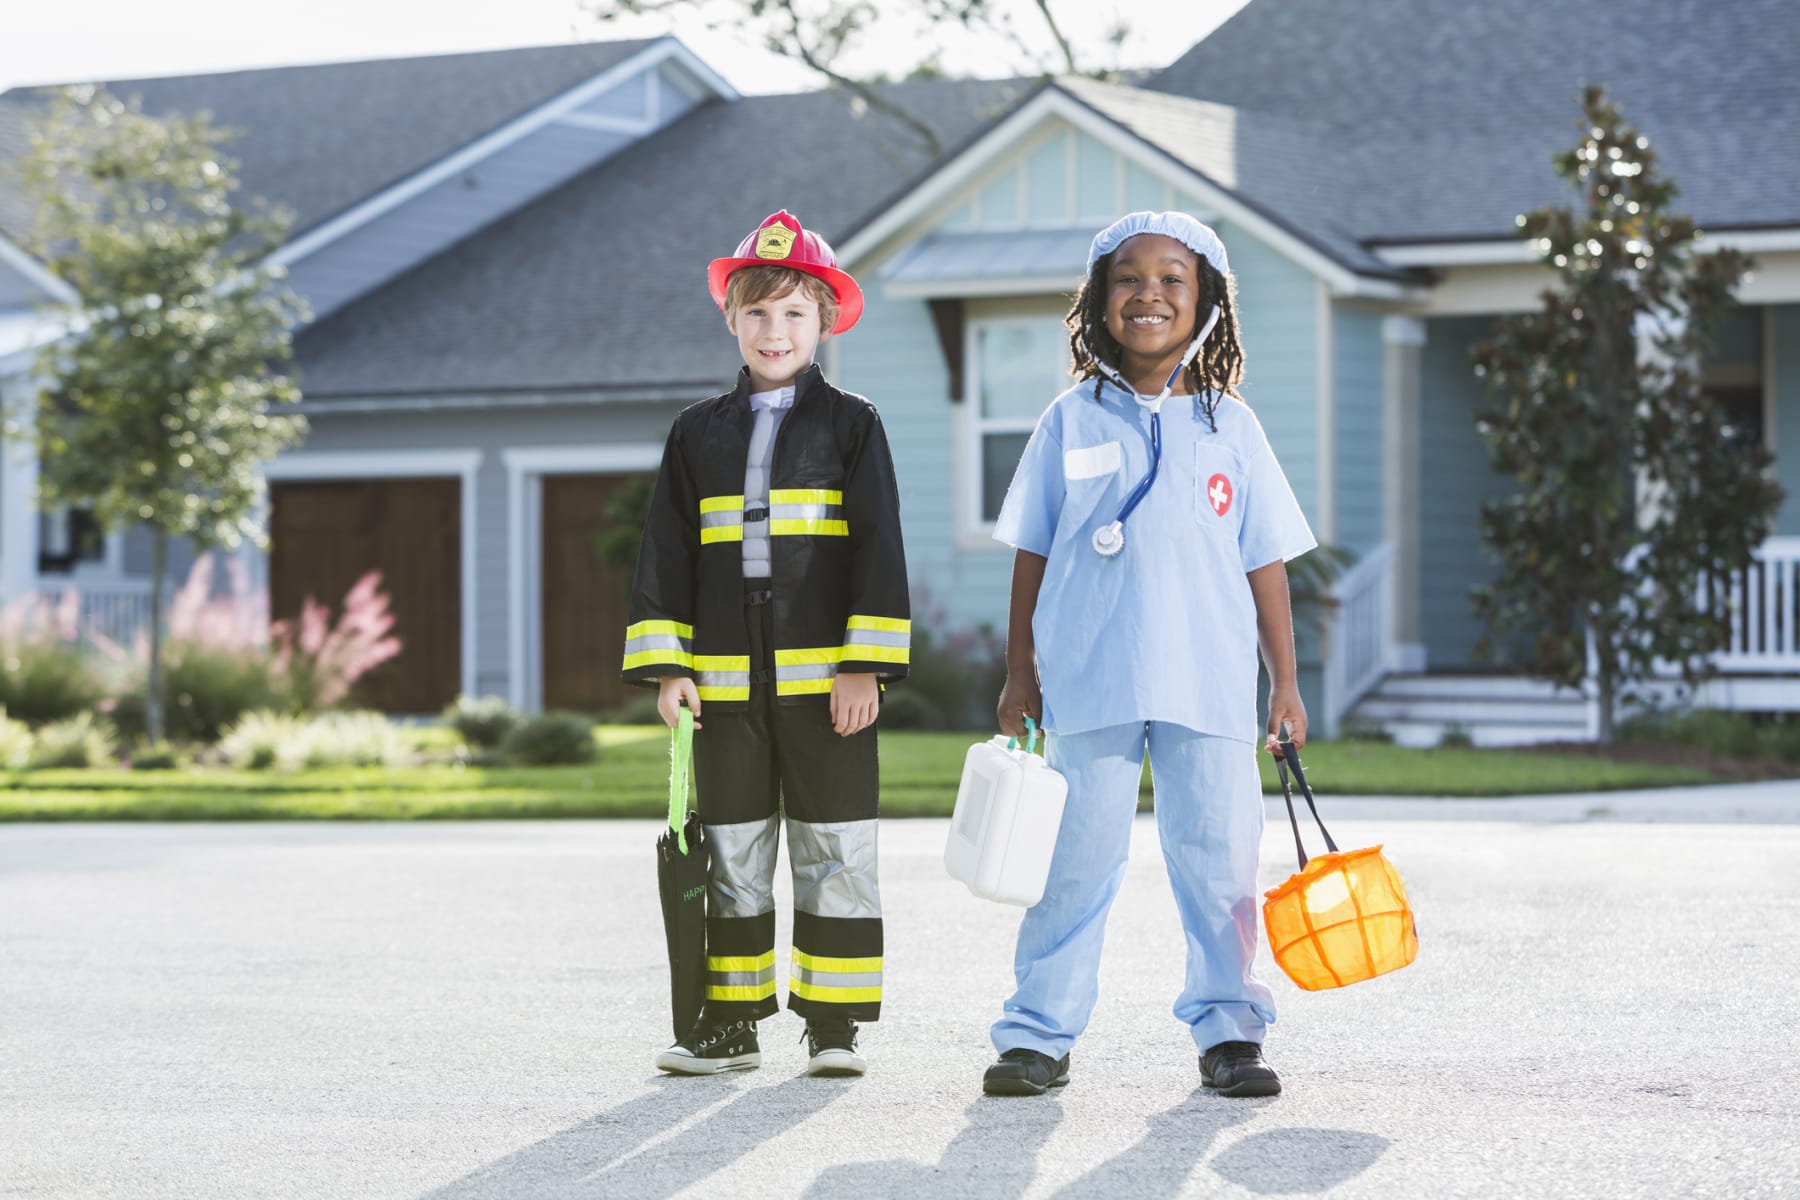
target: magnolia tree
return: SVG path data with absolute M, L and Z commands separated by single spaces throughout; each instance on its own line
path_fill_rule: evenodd
M 1474 596 L 1491 636 L 1521 636 L 1534 671 L 1565 686 L 1581 684 L 1593 665 L 1603 741 L 1611 741 L 1618 700 L 1665 663 L 1677 666 L 1688 685 L 1698 681 L 1729 628 L 1723 585 L 1768 535 L 1780 499 L 1766 451 L 1729 435 L 1727 416 L 1703 388 L 1699 370 L 1749 262 L 1731 249 L 1699 253 L 1700 233 L 1689 218 L 1670 211 L 1677 187 L 1659 174 L 1650 142 L 1627 124 L 1598 87 L 1583 95 L 1582 138 L 1556 159 L 1556 171 L 1578 194 L 1570 207 L 1548 207 L 1519 217 L 1519 227 L 1557 277 L 1537 312 L 1503 320 L 1495 337 L 1474 350 L 1475 369 L 1486 381 L 1490 406 L 1477 421 L 1497 468 L 1517 480 L 1516 491 L 1483 507 L 1480 535 L 1499 562 L 1498 577 Z
M 33 248 L 80 299 L 64 316 L 70 332 L 41 355 L 37 429 L 41 503 L 86 506 L 106 529 L 141 523 L 152 531 L 152 600 L 146 723 L 152 741 L 163 737 L 162 628 L 169 539 L 187 537 L 204 546 L 234 546 L 247 537 L 260 542 L 263 487 L 259 464 L 304 436 L 302 418 L 281 412 L 300 398 L 283 368 L 290 358 L 290 330 L 305 314 L 266 257 L 283 240 L 284 218 L 233 204 L 234 163 L 218 151 L 224 136 L 203 117 L 157 119 L 94 88 L 65 91 L 35 132 L 24 175 L 38 213 Z

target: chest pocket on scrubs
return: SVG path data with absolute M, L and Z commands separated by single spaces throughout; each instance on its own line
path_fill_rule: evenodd
M 1064 499 L 1064 519 L 1073 519 L 1085 525 L 1097 510 L 1109 503 L 1116 505 L 1122 489 L 1114 484 L 1120 477 L 1125 464 L 1121 442 L 1109 441 L 1092 446 L 1066 448 L 1063 453 Z
M 1236 456 L 1224 446 L 1207 444 L 1203 441 L 1195 448 L 1195 518 L 1202 528 L 1215 536 L 1235 543 L 1242 523 L 1242 506 L 1238 492 L 1243 482 L 1243 472 Z

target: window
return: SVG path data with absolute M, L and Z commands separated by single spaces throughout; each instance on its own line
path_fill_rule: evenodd
M 970 364 L 973 381 L 967 424 L 970 439 L 965 458 L 972 467 L 965 505 L 965 526 L 972 531 L 988 532 L 998 515 L 1017 463 L 1039 418 L 1050 402 L 1070 385 L 1067 333 L 1058 319 L 1043 317 L 978 320 L 970 323 Z
M 69 574 L 81 563 L 104 563 L 107 558 L 107 537 L 91 511 L 85 508 L 67 508 L 39 514 L 39 572 L 50 574 Z

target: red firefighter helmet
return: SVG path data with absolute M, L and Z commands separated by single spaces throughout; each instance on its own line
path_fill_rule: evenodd
M 829 244 L 818 234 L 804 229 L 796 218 L 783 210 L 771 215 L 751 234 L 740 243 L 734 256 L 712 260 L 708 269 L 709 291 L 716 304 L 724 309 L 728 277 L 738 269 L 755 266 L 781 266 L 807 273 L 823 281 L 835 295 L 839 308 L 837 320 L 830 333 L 841 334 L 853 327 L 861 316 L 864 305 L 861 289 L 850 275 L 838 268 L 835 254 Z

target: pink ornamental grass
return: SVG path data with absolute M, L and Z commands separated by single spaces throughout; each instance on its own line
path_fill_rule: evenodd
M 330 610 L 307 597 L 296 621 L 276 621 L 269 629 L 275 652 L 272 669 L 289 680 L 295 695 L 305 698 L 304 707 L 326 708 L 343 701 L 358 678 L 400 653 L 402 641 L 390 635 L 395 622 L 387 595 L 380 590 L 381 573 L 374 569 L 362 575 L 345 595 L 342 611 L 334 628 L 330 622 Z

